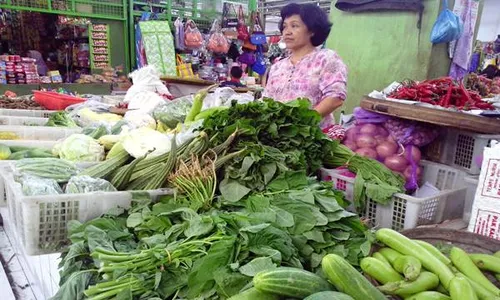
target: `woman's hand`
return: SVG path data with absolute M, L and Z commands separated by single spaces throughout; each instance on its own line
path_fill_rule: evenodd
M 333 112 L 338 108 L 342 106 L 344 101 L 339 98 L 330 97 L 328 97 L 324 99 L 315 107 L 315 109 L 323 118 Z

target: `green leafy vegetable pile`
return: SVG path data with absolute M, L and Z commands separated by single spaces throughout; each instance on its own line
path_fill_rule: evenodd
M 220 188 L 223 195 L 229 199 L 236 201 L 251 190 L 262 190 L 274 177 L 287 170 L 306 170 L 307 174 L 312 174 L 322 166 L 325 154 L 334 150 L 338 143 L 328 138 L 321 130 L 319 126 L 321 119 L 320 114 L 310 109 L 311 103 L 305 99 L 300 99 L 284 104 L 267 98 L 263 101 L 250 103 L 242 105 L 234 103 L 229 109 L 216 112 L 205 120 L 201 129 L 212 137 L 211 144 L 217 145 L 224 141 L 237 129 L 238 135 L 228 151 L 247 149 L 247 155 L 236 160 L 227 168 Z M 230 192 L 237 190 L 237 194 Z
M 252 277 L 261 271 L 283 266 L 289 266 L 316 271 L 323 257 L 329 253 L 337 253 L 357 266 L 359 259 L 369 254 L 372 238 L 357 216 L 344 210 L 342 195 L 332 190 L 331 185 L 307 177 L 304 171 L 291 171 L 283 173 L 271 182 L 265 191 L 252 193 L 236 202 L 225 202 L 223 198 L 217 198 L 210 209 L 197 212 L 179 203 L 172 197 L 167 197 L 156 203 L 151 202 L 148 197 L 136 197 L 133 207 L 128 211 L 118 210 L 83 224 L 73 220 L 70 225 L 70 237 L 72 244 L 63 254 L 60 291 L 53 299 L 106 299 L 114 297 L 118 299 L 153 298 L 169 299 L 175 295 L 188 299 L 225 299 L 237 293 L 251 283 Z
M 47 120 L 46 126 L 55 127 L 78 127 L 78 126 L 70 116 L 64 111 L 60 111 L 58 112 L 52 113 L 49 117 L 48 122 Z

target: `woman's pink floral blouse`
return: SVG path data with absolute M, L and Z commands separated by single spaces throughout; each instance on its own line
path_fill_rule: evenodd
M 278 62 L 272 66 L 269 73 L 266 87 L 263 96 L 272 98 L 278 101 L 287 102 L 302 97 L 308 98 L 314 106 L 318 105 L 322 100 L 328 97 L 339 98 L 345 101 L 347 92 L 347 68 L 339 56 L 334 51 L 327 49 L 320 49 L 308 54 L 293 66 L 289 57 Z M 331 115 L 324 118 L 321 124 L 322 128 L 330 125 L 334 122 Z

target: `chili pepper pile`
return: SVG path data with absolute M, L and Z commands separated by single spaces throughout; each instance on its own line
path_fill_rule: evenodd
M 420 82 L 410 81 L 402 82 L 400 87 L 394 91 L 389 96 L 390 98 L 406 100 L 412 100 L 439 106 L 447 108 L 454 107 L 459 110 L 469 110 L 473 109 L 490 110 L 496 109 L 489 103 L 482 101 L 480 94 L 475 91 L 471 91 L 466 89 L 462 82 L 457 82 L 449 77 L 444 77 L 438 79 L 428 80 Z

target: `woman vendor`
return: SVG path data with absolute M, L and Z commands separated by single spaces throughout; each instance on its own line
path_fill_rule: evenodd
M 278 101 L 287 102 L 302 97 L 308 98 L 312 103 L 315 109 L 323 118 L 321 125 L 322 129 L 333 124 L 332 114 L 337 108 L 341 107 L 346 97 L 347 69 L 340 57 L 334 51 L 327 49 L 318 49 L 326 40 L 330 32 L 332 24 L 329 22 L 327 14 L 318 6 L 314 4 L 306 4 L 302 5 L 293 3 L 284 7 L 281 12 L 282 20 L 280 24 L 280 29 L 282 33 L 282 38 L 291 54 L 287 57 L 281 60 L 272 66 L 269 72 L 263 97 L 269 97 Z

